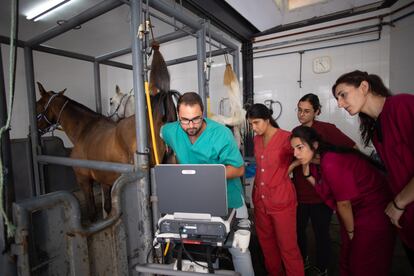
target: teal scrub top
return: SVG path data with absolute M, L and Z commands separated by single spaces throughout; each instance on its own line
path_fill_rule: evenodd
M 174 122 L 164 125 L 161 130 L 161 135 L 166 144 L 173 149 L 176 155 L 178 163 L 183 164 L 217 164 L 230 165 L 236 167 L 244 166 L 244 162 L 233 135 L 227 127 L 209 119 L 205 119 L 206 127 L 193 145 L 187 134 L 181 127 L 179 122 Z M 238 208 L 243 205 L 242 196 L 242 185 L 239 177 L 231 179 L 227 179 L 227 199 L 229 208 Z

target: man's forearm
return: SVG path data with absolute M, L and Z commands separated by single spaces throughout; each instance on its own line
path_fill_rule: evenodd
M 243 176 L 244 174 L 245 169 L 244 166 L 238 167 L 230 166 L 232 165 L 227 165 L 226 168 L 226 178 L 229 179 Z

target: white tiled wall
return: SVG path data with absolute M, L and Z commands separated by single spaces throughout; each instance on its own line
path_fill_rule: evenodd
M 349 116 L 345 111 L 339 109 L 331 91 L 332 85 L 341 74 L 357 69 L 377 74 L 383 78 L 384 82 L 388 85 L 389 77 L 389 29 L 385 28 L 382 34 L 381 40 L 372 42 L 328 48 L 319 50 L 307 51 L 308 49 L 322 47 L 326 44 L 313 44 L 300 50 L 306 50 L 302 56 L 302 87 L 299 87 L 300 55 L 296 53 L 256 59 L 254 61 L 254 74 L 259 77 L 254 79 L 255 102 L 262 102 L 269 97 L 282 103 L 283 107 L 282 115 L 277 122 L 283 128 L 289 130 L 298 125 L 295 109 L 298 101 L 302 96 L 308 93 L 313 93 L 319 96 L 322 107 L 322 112 L 318 119 L 333 123 L 361 146 L 358 129 L 359 127 L 357 118 Z M 315 74 L 312 69 L 312 63 L 314 59 L 323 56 L 329 56 L 331 60 L 331 68 L 330 72 Z M 342 40 L 337 43 L 348 43 L 356 40 Z M 266 94 L 265 98 L 260 94 Z

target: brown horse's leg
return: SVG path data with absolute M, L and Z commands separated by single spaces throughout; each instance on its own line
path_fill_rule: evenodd
M 91 221 L 92 222 L 96 221 L 97 217 L 95 202 L 93 191 L 93 180 L 87 177 L 83 176 L 77 176 L 77 179 L 85 197 L 86 204 L 88 216 Z
M 107 214 L 108 215 L 109 215 L 112 207 L 111 202 L 111 185 L 102 185 L 102 189 L 104 194 L 104 209 Z

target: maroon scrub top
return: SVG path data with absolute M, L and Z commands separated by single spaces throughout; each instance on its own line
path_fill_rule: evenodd
M 403 189 L 414 176 L 414 95 L 406 94 L 401 94 L 387 97 L 382 111 L 377 121 L 377 124 L 373 138 L 373 143 L 387 170 L 390 179 L 389 183 L 394 197 Z M 406 245 L 414 250 L 414 202 L 411 202 L 407 207 L 399 222 L 402 227 L 399 231 L 399 235 Z
M 312 174 L 316 176 L 317 182 L 315 188 L 327 205 L 336 211 L 336 202 L 350 200 L 354 216 L 354 221 L 355 227 L 362 227 L 366 229 L 377 229 L 384 225 L 389 225 L 389 220 L 385 215 L 384 210 L 391 198 L 387 183 L 383 173 L 377 169 L 365 159 L 353 153 L 340 153 L 328 152 L 322 155 L 320 167 L 320 171 L 315 173 L 315 166 L 312 166 Z
M 315 120 L 311 127 L 316 130 L 323 140 L 337 146 L 350 147 L 355 146 L 355 142 L 347 136 L 333 124 L 328 123 Z M 303 167 L 299 166 L 294 169 L 293 174 L 293 180 L 297 193 L 297 198 L 298 202 L 307 204 L 311 204 L 322 203 L 323 201 L 312 186 L 306 179 L 303 175 L 302 168 Z

